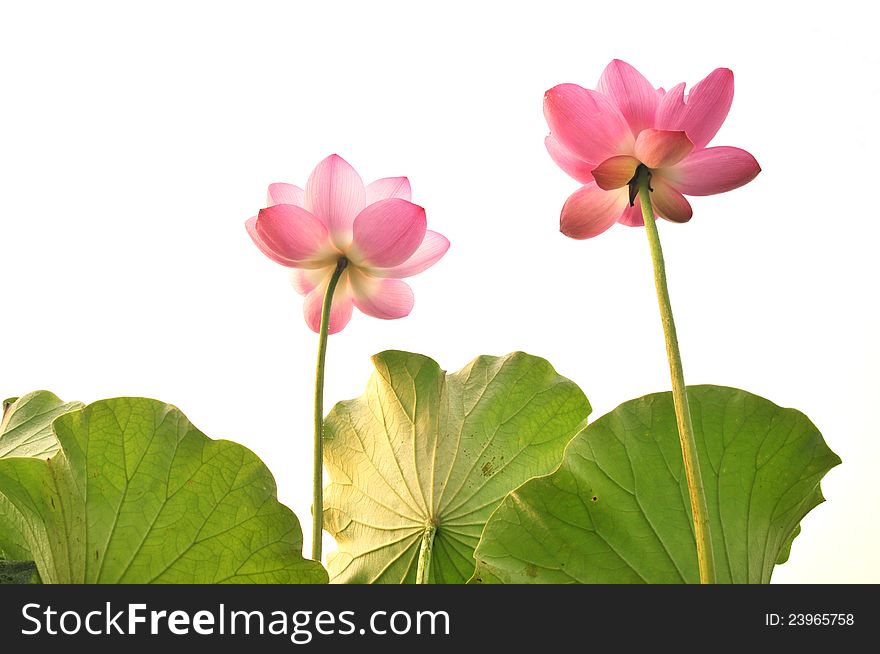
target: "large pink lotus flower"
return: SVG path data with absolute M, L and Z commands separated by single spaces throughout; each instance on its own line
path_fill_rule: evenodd
M 438 233 L 426 229 L 425 209 L 412 203 L 410 184 L 406 177 L 382 178 L 365 187 L 357 172 L 342 158 L 334 154 L 321 161 L 310 175 L 304 190 L 291 184 L 277 183 L 269 185 L 267 207 L 246 222 L 246 228 L 257 247 L 270 259 L 293 270 L 291 276 L 294 288 L 305 297 L 304 313 L 307 324 L 314 332 L 319 332 L 323 300 L 330 280 L 342 256 L 348 262 L 335 290 L 331 306 L 329 333 L 339 332 L 350 320 L 354 305 L 367 315 L 385 319 L 395 319 L 409 315 L 413 305 L 413 294 L 409 285 L 399 280 L 424 271 L 438 261 L 448 249 L 449 241 Z
M 692 217 L 692 209 L 684 195 L 702 196 L 725 192 L 746 184 L 757 176 L 761 169 L 754 157 L 742 149 L 731 147 L 706 147 L 722 125 L 731 106 L 734 87 L 732 70 L 717 68 L 685 95 L 685 83 L 679 84 L 667 92 L 653 87 L 635 68 L 620 60 L 613 60 L 604 71 L 595 92 L 573 84 L 561 84 L 547 91 L 544 100 L 544 112 L 551 131 L 545 142 L 550 155 L 561 168 L 584 185 L 567 199 L 561 214 L 561 232 L 573 238 L 584 239 L 599 235 L 617 222 L 632 226 L 644 226 L 639 202 L 634 203 L 629 186 L 640 163 L 650 169 L 653 205 L 657 215 L 673 222 L 686 222 Z

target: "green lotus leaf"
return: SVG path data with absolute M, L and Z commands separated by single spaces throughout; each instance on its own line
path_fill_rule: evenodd
M 629 401 L 594 422 L 570 443 L 562 466 L 553 474 L 528 482 L 509 495 L 488 521 L 475 554 L 478 564 L 472 582 L 535 583 L 696 583 L 699 579 L 690 510 L 671 393 L 660 393 Z M 810 420 L 797 410 L 781 408 L 765 399 L 737 389 L 714 386 L 694 386 L 688 390 L 708 508 L 718 582 L 727 583 L 769 583 L 774 565 L 785 561 L 803 516 L 823 500 L 818 483 L 828 470 L 840 463 Z
M 423 537 L 430 545 L 428 582 L 464 583 L 474 571 L 473 553 L 486 519 L 510 491 L 534 476 L 546 474 L 559 466 L 565 446 L 585 424 L 591 406 L 576 384 L 558 375 L 547 361 L 520 352 L 503 357 L 480 356 L 459 372 L 447 375 L 432 359 L 416 354 L 389 350 L 373 357 L 375 370 L 362 397 L 336 405 L 325 420 L 325 462 L 332 482 L 326 491 L 324 526 L 337 540 L 339 551 L 328 560 L 332 580 L 351 583 L 414 583 Z
M 321 564 L 302 558 L 302 529 L 293 513 L 277 501 L 274 477 L 251 451 L 233 442 L 211 440 L 196 429 L 178 409 L 154 400 L 139 398 L 121 398 L 101 401 L 57 416 L 50 425 L 61 447 L 50 457 L 5 457 L 0 460 L 0 533 L 17 533 L 45 583 L 323 583 L 328 579 Z M 16 412 L 11 415 L 6 428 L 16 429 Z M 11 431 L 0 434 L 2 444 Z M 34 411 L 33 427 L 40 426 Z
M 80 402 L 64 402 L 49 391 L 36 391 L 19 398 L 14 398 L 5 402 L 3 418 L 0 424 L 0 459 L 14 457 L 49 457 L 58 450 L 59 445 L 51 426 L 54 419 L 63 414 L 80 408 L 84 405 Z

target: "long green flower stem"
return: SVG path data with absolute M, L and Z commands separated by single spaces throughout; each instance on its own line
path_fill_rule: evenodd
M 697 453 L 692 422 L 685 385 L 681 358 L 666 280 L 665 265 L 651 201 L 650 172 L 645 166 L 640 166 L 636 176 L 642 213 L 648 237 L 654 270 L 654 277 L 661 318 L 663 326 L 672 384 L 674 405 L 693 520 L 700 579 L 703 584 L 716 583 L 715 566 L 706 501 Z
M 313 504 L 312 560 L 321 561 L 322 553 L 323 521 L 323 400 L 325 360 L 332 299 L 340 278 L 348 263 L 347 258 L 341 257 L 331 277 L 323 300 L 319 336 L 319 345 L 316 372 L 314 416 Z

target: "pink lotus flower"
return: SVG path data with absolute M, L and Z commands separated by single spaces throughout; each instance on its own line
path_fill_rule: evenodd
M 413 294 L 409 285 L 399 280 L 424 271 L 438 261 L 448 249 L 449 241 L 438 233 L 426 229 L 425 209 L 412 203 L 410 184 L 406 177 L 382 178 L 365 187 L 357 172 L 342 158 L 334 154 L 321 161 L 310 175 L 304 190 L 291 184 L 278 183 L 269 185 L 267 207 L 246 222 L 247 231 L 259 249 L 273 261 L 293 269 L 291 277 L 294 288 L 305 297 L 304 313 L 307 324 L 314 332 L 319 332 L 323 299 L 331 277 L 340 259 L 344 257 L 348 263 L 340 278 L 332 299 L 329 333 L 340 332 L 350 320 L 354 305 L 367 315 L 385 319 L 395 319 L 409 315 L 413 305 Z
M 674 222 L 686 222 L 692 217 L 692 209 L 684 195 L 702 196 L 725 192 L 744 185 L 756 177 L 761 170 L 754 157 L 742 149 L 731 147 L 706 147 L 726 118 L 733 99 L 733 73 L 729 69 L 717 68 L 685 95 L 685 84 L 681 83 L 667 92 L 653 87 L 635 68 L 620 60 L 613 60 L 600 77 L 597 92 L 572 84 L 561 84 L 547 91 L 544 100 L 544 112 L 551 131 L 544 141 L 551 157 L 566 172 L 584 185 L 569 197 L 561 212 L 561 232 L 573 238 L 584 239 L 599 235 L 617 222 L 632 226 L 644 226 L 639 203 L 633 205 L 631 192 L 628 188 L 640 163 L 651 169 L 652 199 L 656 215 Z

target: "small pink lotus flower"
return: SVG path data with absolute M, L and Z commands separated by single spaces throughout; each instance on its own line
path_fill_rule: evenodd
M 406 177 L 382 178 L 365 187 L 357 172 L 342 158 L 334 154 L 321 161 L 310 175 L 304 190 L 291 184 L 277 183 L 269 185 L 267 207 L 246 222 L 246 229 L 258 248 L 273 261 L 293 269 L 291 277 L 294 288 L 305 297 L 304 313 L 307 324 L 314 332 L 319 332 L 323 299 L 338 262 L 344 257 L 348 261 L 332 298 L 329 333 L 340 332 L 350 320 L 354 305 L 367 315 L 385 319 L 395 319 L 409 315 L 413 305 L 412 289 L 400 279 L 422 272 L 438 261 L 448 249 L 450 243 L 443 235 L 426 229 L 425 209 L 412 203 L 410 184 Z
M 684 195 L 702 196 L 725 192 L 744 185 L 756 177 L 761 170 L 754 157 L 742 149 L 731 147 L 706 147 L 726 118 L 733 99 L 733 73 L 729 69 L 717 68 L 685 95 L 685 83 L 679 84 L 667 92 L 653 87 L 635 68 L 620 60 L 613 60 L 600 77 L 597 92 L 572 84 L 561 84 L 547 91 L 544 100 L 544 112 L 551 131 L 544 141 L 551 157 L 566 172 L 584 185 L 567 199 L 561 214 L 561 231 L 572 238 L 584 239 L 599 235 L 617 222 L 632 226 L 644 226 L 640 205 L 633 206 L 630 184 L 640 163 L 651 170 L 652 199 L 656 214 L 672 222 L 686 222 L 692 217 L 692 209 Z

